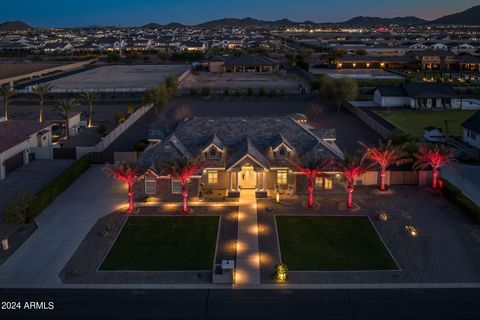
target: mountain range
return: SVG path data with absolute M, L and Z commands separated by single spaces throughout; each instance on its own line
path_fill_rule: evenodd
M 435 25 L 480 25 L 480 4 L 458 13 L 445 16 L 432 21 L 428 21 L 414 16 L 387 18 L 363 16 L 357 16 L 347 21 L 334 23 L 316 23 L 311 21 L 295 22 L 288 19 L 284 19 L 271 21 L 261 20 L 249 17 L 241 19 L 237 18 L 227 18 L 209 21 L 196 25 L 198 27 L 247 27 L 251 26 L 262 27 L 294 26 L 305 25 L 317 25 L 319 26 L 328 24 L 358 26 L 404 25 L 420 25 L 424 24 Z M 0 24 L 0 31 L 27 30 L 33 28 L 23 21 L 8 21 Z M 186 26 L 180 23 L 174 22 L 166 25 L 162 25 L 157 23 L 149 23 L 141 27 L 151 29 L 167 27 L 168 28 L 176 28 Z

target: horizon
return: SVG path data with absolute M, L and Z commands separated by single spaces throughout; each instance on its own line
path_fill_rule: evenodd
M 100 27 L 114 26 L 129 27 L 142 26 L 149 23 L 157 23 L 163 25 L 171 23 L 180 23 L 186 25 L 195 25 L 214 20 L 230 18 L 243 19 L 249 17 L 260 20 L 271 21 L 286 19 L 296 22 L 312 21 L 316 23 L 336 23 L 345 21 L 358 16 L 365 16 L 387 18 L 413 16 L 427 20 L 433 20 L 443 16 L 466 10 L 480 4 L 475 0 L 469 0 L 460 2 L 449 0 L 425 0 L 420 4 L 413 0 L 406 0 L 400 4 L 391 0 L 380 1 L 376 0 L 369 0 L 358 4 L 353 0 L 339 0 L 334 3 L 320 3 L 307 0 L 300 0 L 302 5 L 281 0 L 276 1 L 266 0 L 259 4 L 251 0 L 246 0 L 239 4 L 227 4 L 217 1 L 204 1 L 200 3 L 192 0 L 180 0 L 173 3 L 160 4 L 156 1 L 148 0 L 138 1 L 134 4 L 125 0 L 118 0 L 115 7 L 110 7 L 111 1 L 106 1 L 100 4 L 92 0 L 87 0 L 80 3 L 59 3 L 55 0 L 48 0 L 41 3 L 31 0 L 25 0 L 21 4 L 13 3 L 7 3 L 5 10 L 0 11 L 0 22 L 13 21 L 22 21 L 33 27 L 46 28 L 70 28 L 95 26 Z M 200 12 L 209 12 L 201 16 L 195 13 Z M 272 11 L 272 4 L 278 6 Z M 421 11 L 428 14 L 417 15 Z M 44 7 L 50 8 L 47 12 Z

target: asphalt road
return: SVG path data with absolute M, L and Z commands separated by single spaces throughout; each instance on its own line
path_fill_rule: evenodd
M 479 319 L 480 311 L 480 289 L 446 289 L 410 290 L 404 289 L 390 290 L 170 290 L 80 290 L 2 289 L 0 293 L 1 302 L 0 319 L 117 319 L 263 319 L 381 319 L 449 319 L 454 320 Z M 47 307 L 49 302 L 53 302 L 54 310 L 5 310 L 3 302 L 18 301 L 24 309 L 25 302 L 44 302 Z

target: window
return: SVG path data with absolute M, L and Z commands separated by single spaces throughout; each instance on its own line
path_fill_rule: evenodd
M 218 182 L 218 171 L 209 171 L 207 172 L 208 184 L 217 184 Z
M 145 180 L 145 194 L 155 194 L 156 192 L 156 178 L 152 177 L 146 177 Z
M 470 135 L 470 137 L 472 140 L 476 140 L 476 133 L 472 132 L 474 131 L 469 131 Z
M 181 184 L 179 180 L 172 179 L 172 194 L 180 194 L 182 193 L 182 189 Z
M 282 147 L 281 147 L 278 152 L 279 156 L 284 157 L 286 154 L 286 149 Z
M 287 171 L 277 171 L 277 184 L 282 185 L 286 185 L 287 183 Z
M 316 177 L 315 180 L 315 188 L 318 189 L 323 189 L 323 177 Z
M 209 156 L 214 157 L 218 156 L 217 155 L 217 151 L 216 148 L 212 147 L 213 148 L 210 148 L 209 152 Z
M 333 187 L 333 180 L 330 178 L 325 178 L 324 181 L 324 189 L 327 190 L 331 190 Z

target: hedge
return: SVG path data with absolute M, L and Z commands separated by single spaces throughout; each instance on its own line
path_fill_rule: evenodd
M 50 181 L 48 185 L 35 194 L 34 199 L 29 203 L 28 207 L 27 222 L 31 222 L 36 217 L 40 215 L 43 210 L 47 207 L 80 176 L 91 166 L 91 159 L 89 154 L 76 161 L 51 181 Z
M 473 202 L 464 195 L 461 190 L 456 187 L 448 181 L 444 179 L 442 179 L 443 182 L 442 193 L 445 197 L 451 201 L 468 214 L 475 223 L 480 224 L 480 207 Z

